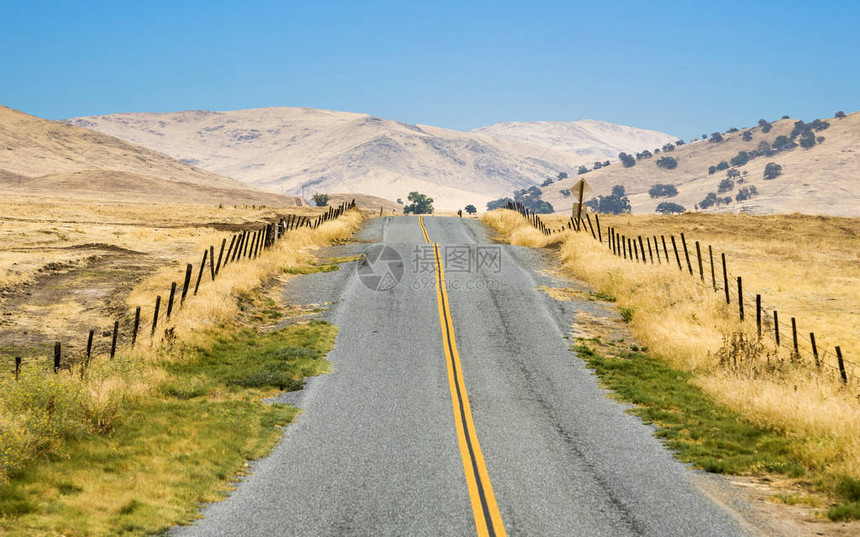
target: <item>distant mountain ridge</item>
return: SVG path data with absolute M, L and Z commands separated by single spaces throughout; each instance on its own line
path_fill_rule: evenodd
M 607 159 L 616 160 L 619 152 L 633 152 L 652 149 L 677 140 L 675 136 L 657 131 L 641 129 L 594 120 L 581 120 L 571 122 L 549 121 L 515 122 L 498 123 L 470 130 L 470 132 L 541 146 L 568 153 L 574 153 L 587 159 Z
M 510 195 L 514 190 L 535 185 L 562 172 L 572 174 L 578 165 L 590 165 L 595 160 L 615 159 L 618 152 L 653 148 L 675 137 L 646 130 L 640 140 L 636 136 L 637 129 L 600 122 L 584 122 L 575 128 L 551 129 L 552 139 L 522 142 L 508 123 L 505 136 L 490 135 L 480 131 L 462 132 L 424 125 L 413 125 L 363 114 L 303 108 L 279 107 L 220 112 L 190 111 L 167 113 L 134 113 L 69 119 L 70 124 L 95 130 L 159 151 L 188 163 L 272 191 L 308 197 L 315 192 L 356 192 L 390 199 L 405 198 L 410 191 L 419 191 L 434 198 L 439 209 L 457 209 L 471 203 L 481 208 L 489 200 Z M 624 146 L 614 147 L 614 141 L 623 141 Z

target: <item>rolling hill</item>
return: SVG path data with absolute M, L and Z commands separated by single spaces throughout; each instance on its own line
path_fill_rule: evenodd
M 481 208 L 488 200 L 509 194 L 513 190 L 538 184 L 562 171 L 570 173 L 577 165 L 589 163 L 594 157 L 552 148 L 545 144 L 525 143 L 509 137 L 496 137 L 476 132 L 461 132 L 423 125 L 412 125 L 361 114 L 301 108 L 280 107 L 222 112 L 191 111 L 162 114 L 136 113 L 69 119 L 70 124 L 95 130 L 142 145 L 203 168 L 270 190 L 308 197 L 316 192 L 362 193 L 392 200 L 406 197 L 410 191 L 418 191 L 434 197 L 437 209 L 457 209 L 471 203 Z M 600 159 L 614 139 L 597 141 L 598 128 L 582 146 L 600 144 Z M 625 142 L 635 138 L 635 129 L 618 127 L 626 132 Z M 632 147 L 651 142 L 651 130 L 647 136 Z M 630 146 L 610 150 L 614 155 Z M 602 123 L 608 133 L 614 126 Z
M 749 129 L 749 140 L 744 140 L 744 129 L 731 133 L 723 133 L 723 142 L 697 141 L 636 161 L 635 167 L 625 168 L 619 163 L 587 173 L 583 176 L 592 187 L 595 195 L 608 195 L 615 184 L 624 186 L 634 213 L 651 213 L 663 201 L 674 202 L 692 211 L 711 192 L 722 198 L 731 196 L 732 202 L 707 208 L 709 212 L 744 212 L 752 214 L 798 213 L 843 216 L 860 216 L 860 191 L 857 171 L 860 167 L 860 113 L 853 113 L 842 119 L 828 118 L 829 127 L 813 134 L 824 139 L 810 148 L 797 147 L 753 158 L 743 165 L 733 166 L 741 175 L 732 188 L 722 193 L 717 192 L 720 182 L 727 178 L 728 169 L 709 173 L 709 167 L 724 161 L 728 163 L 742 151 L 749 152 L 756 150 L 763 141 L 771 147 L 778 136 L 790 136 L 796 120 L 786 119 L 772 122 L 772 131 L 765 133 L 760 126 Z M 543 199 L 552 203 L 556 211 L 569 211 L 573 201 L 559 191 L 570 188 L 580 177 L 572 177 L 543 189 Z M 651 198 L 647 192 L 655 184 L 673 185 L 679 193 L 672 198 Z M 764 168 L 772 162 L 782 166 L 782 174 L 771 180 L 764 179 Z M 758 194 L 747 200 L 735 201 L 740 188 L 755 187 Z M 671 156 L 678 163 L 674 169 L 667 169 L 656 164 L 662 156 Z M 639 148 L 654 151 L 656 146 Z
M 58 195 L 99 199 L 102 193 L 110 200 L 141 201 L 172 201 L 184 203 L 250 203 L 276 205 L 296 205 L 299 200 L 253 189 L 243 183 L 179 161 L 150 149 L 138 146 L 111 136 L 63 123 L 42 119 L 0 105 L 0 188 L 17 194 Z

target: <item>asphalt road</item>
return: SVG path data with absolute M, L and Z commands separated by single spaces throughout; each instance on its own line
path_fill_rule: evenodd
M 196 525 L 172 530 L 175 536 L 261 535 L 393 535 L 674 536 L 716 536 L 751 535 L 729 512 L 711 502 L 691 480 L 692 471 L 674 460 L 648 427 L 607 396 L 564 339 L 572 313 L 537 288 L 545 279 L 545 261 L 537 250 L 493 244 L 484 226 L 470 219 L 426 217 L 423 230 L 416 217 L 370 219 L 358 237 L 365 242 L 338 248 L 337 256 L 371 249 L 367 263 L 345 263 L 340 271 L 295 278 L 286 291 L 290 299 L 306 303 L 332 303 L 325 316 L 340 327 L 335 348 L 329 357 L 336 371 L 318 378 L 287 398 L 305 410 L 270 456 L 256 463 L 228 500 L 207 507 Z M 435 282 L 444 277 L 444 294 Z

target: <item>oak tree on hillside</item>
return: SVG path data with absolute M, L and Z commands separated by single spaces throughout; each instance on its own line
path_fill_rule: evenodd
M 407 198 L 411 203 L 404 206 L 403 210 L 404 214 L 431 214 L 434 212 L 433 203 L 433 199 L 416 191 L 414 191 L 409 193 Z
M 632 156 L 624 152 L 620 152 L 618 156 L 622 163 L 625 168 L 633 167 L 636 163 L 636 159 Z
M 656 212 L 662 214 L 681 214 L 687 211 L 683 206 L 676 203 L 670 202 L 661 202 L 656 208 Z
M 586 205 L 596 212 L 606 214 L 625 214 L 631 212 L 629 200 L 625 194 L 625 188 L 621 185 L 615 185 L 612 189 L 612 193 L 607 196 L 598 196 L 586 202 Z
M 465 207 L 465 211 L 469 214 L 473 214 L 477 213 L 477 210 L 475 206 L 471 204 L 470 204 L 466 206 Z
M 764 178 L 769 180 L 774 179 L 782 173 L 782 166 L 778 164 L 771 162 L 766 165 L 764 172 Z
M 841 111 L 836 112 L 835 117 L 838 119 L 842 119 L 846 117 L 846 116 L 845 112 L 840 110 Z

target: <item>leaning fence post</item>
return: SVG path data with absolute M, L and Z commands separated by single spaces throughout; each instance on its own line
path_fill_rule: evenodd
M 134 347 L 137 337 L 140 321 L 141 307 L 137 305 L 135 313 L 135 317 L 133 327 L 133 331 L 132 335 L 131 346 Z
M 61 358 L 61 342 L 55 342 L 54 351 L 54 367 L 53 369 L 56 374 L 60 368 Z
M 700 245 L 699 241 L 695 241 L 697 255 L 698 261 L 698 265 L 700 276 L 701 281 L 704 281 L 703 264 L 701 252 Z
M 668 255 L 667 242 L 666 244 L 665 237 L 661 234 L 661 239 L 664 250 L 664 255 L 668 265 L 669 263 L 670 265 L 670 259 Z
M 160 308 L 161 297 L 159 294 L 156 299 L 154 311 L 153 321 L 151 329 L 151 338 L 155 334 L 157 326 L 159 310 Z
M 219 254 L 217 263 L 215 267 L 214 271 L 216 275 L 219 273 L 225 249 L 226 243 L 226 238 L 222 238 L 222 241 Z
M 237 238 L 236 234 L 233 234 L 225 257 L 222 266 L 226 266 L 227 265 L 230 258 Z
M 15 368 L 14 372 L 15 380 L 18 381 L 21 367 L 22 359 L 20 356 L 16 356 L 15 359 Z
M 171 316 L 174 300 L 176 290 L 177 286 L 176 282 L 172 282 L 167 308 L 166 315 L 167 320 L 169 320 Z
M 716 293 L 716 289 L 717 291 L 717 286 L 715 276 L 715 269 L 714 265 L 713 252 L 710 244 L 708 248 L 709 249 L 710 267 L 711 271 L 713 288 Z
M 648 245 L 648 250 L 650 262 L 653 264 L 653 251 L 652 249 L 650 237 L 646 237 L 646 241 Z M 659 251 L 658 254 L 659 256 Z
M 730 304 L 730 295 L 728 286 L 727 267 L 725 253 L 721 253 L 724 281 L 724 287 L 726 300 L 727 304 Z
M 820 367 L 819 357 L 817 347 L 816 345 L 814 333 L 810 332 L 810 339 L 814 358 L 816 367 Z
M 94 330 L 90 328 L 88 335 L 86 354 L 86 364 L 88 365 L 90 361 L 92 352 L 92 346 L 94 334 Z
M 682 244 L 684 251 L 686 263 L 687 264 L 690 275 L 693 275 L 693 270 L 690 262 L 689 255 L 684 233 L 681 233 L 680 236 L 681 236 Z
M 659 244 L 657 240 L 657 236 L 655 235 L 653 236 L 654 242 L 654 248 L 657 254 L 657 256 L 658 264 L 662 264 L 662 262 L 660 256 L 659 248 Z M 668 263 L 668 258 L 667 261 Z
M 194 291 L 194 296 L 196 296 L 198 291 L 202 276 L 205 266 L 208 254 L 208 250 L 204 249 L 204 253 L 198 274 Z
M 595 234 L 594 228 L 591 221 L 590 217 L 588 213 L 586 213 L 586 216 L 593 239 L 597 239 L 597 237 Z
M 633 249 L 635 256 L 636 261 L 638 262 L 639 260 L 639 255 L 637 243 L 635 238 L 633 238 L 632 241 Z M 630 258 L 633 259 L 633 257 Z
M 193 267 L 190 263 L 186 265 L 186 271 L 182 289 L 180 301 L 180 305 L 184 304 L 188 290 L 193 269 Z
M 209 250 L 210 264 L 210 268 L 211 278 L 213 282 L 215 279 L 215 262 L 214 247 L 210 245 Z
M 738 297 L 739 311 L 740 321 L 744 321 L 744 305 L 742 289 L 742 279 L 739 275 L 737 278 Z
M 599 220 L 599 215 L 595 214 L 595 221 L 597 229 L 598 237 L 600 243 L 603 243 L 601 228 L 601 226 Z
M 682 266 L 680 260 L 679 254 L 674 236 L 675 235 L 671 235 L 671 241 L 673 245 L 673 248 L 678 266 L 680 271 L 681 269 L 682 271 Z
M 642 259 L 641 259 L 643 263 L 647 263 L 646 262 L 644 244 L 641 235 L 639 235 L 638 238 L 640 249 L 642 255 Z
M 845 368 L 841 350 L 840 346 L 835 346 L 836 351 L 838 364 L 842 381 L 847 384 L 847 374 Z
M 115 321 L 112 336 L 111 348 L 110 353 L 110 360 L 112 360 L 115 356 L 119 326 L 119 321 Z

